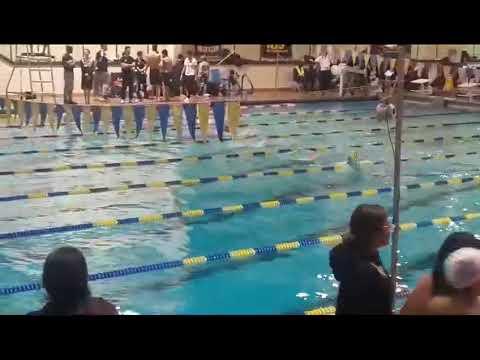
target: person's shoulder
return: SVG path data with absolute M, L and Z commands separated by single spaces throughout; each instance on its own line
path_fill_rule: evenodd
M 39 309 L 41 310 L 37 310 L 29 312 L 25 315 L 29 316 L 41 316 L 45 315 L 45 313 L 43 309 Z
M 116 310 L 115 306 L 103 298 L 99 297 L 92 297 L 88 302 L 86 309 L 86 313 L 92 315 L 118 315 L 118 311 Z

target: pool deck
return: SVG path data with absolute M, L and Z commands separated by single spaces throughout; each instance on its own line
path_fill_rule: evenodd
M 372 100 L 377 99 L 377 95 L 370 95 L 366 96 L 364 93 L 360 93 L 352 95 L 339 96 L 338 90 L 306 92 L 300 92 L 289 90 L 280 89 L 278 90 L 258 90 L 254 93 L 250 95 L 234 96 L 225 97 L 221 96 L 217 97 L 210 97 L 196 96 L 192 97 L 191 102 L 201 102 L 206 100 L 215 101 L 240 101 L 241 105 L 269 104 L 270 103 L 300 103 L 309 102 L 332 101 L 353 101 Z M 120 98 L 115 98 L 104 101 L 99 100 L 92 95 L 90 105 L 98 105 L 98 106 L 115 104 L 120 106 Z M 37 97 L 36 101 L 51 103 L 63 104 L 63 97 L 58 95 L 55 100 L 54 95 L 45 95 L 43 98 Z M 182 103 L 184 98 L 178 97 L 171 97 L 169 102 L 162 101 L 145 100 L 143 104 L 148 105 L 153 104 L 176 103 Z M 80 105 L 85 105 L 83 94 L 74 94 L 73 100 Z M 13 99 L 19 99 L 19 95 L 9 95 Z

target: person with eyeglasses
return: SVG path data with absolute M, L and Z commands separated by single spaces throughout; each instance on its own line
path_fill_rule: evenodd
M 391 279 L 381 260 L 378 250 L 388 245 L 392 227 L 388 220 L 386 209 L 379 205 L 361 204 L 353 211 L 350 221 L 350 232 L 343 236 L 342 243 L 334 247 L 330 252 L 330 264 L 335 278 L 339 283 L 339 290 L 337 300 L 336 315 L 369 314 L 391 315 L 392 298 L 391 291 Z

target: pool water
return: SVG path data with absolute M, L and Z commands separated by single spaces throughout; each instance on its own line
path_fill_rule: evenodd
M 265 113 L 240 120 L 250 126 L 239 129 L 239 140 L 220 142 L 212 136 L 208 144 L 193 143 L 186 138 L 181 144 L 172 143 L 176 135 L 170 130 L 168 143 L 153 147 L 92 151 L 74 150 L 62 153 L 0 156 L 0 166 L 4 171 L 72 164 L 154 159 L 209 154 L 243 153 L 239 158 L 215 157 L 211 160 L 189 161 L 151 166 L 74 170 L 30 175 L 0 176 L 0 196 L 37 192 L 69 190 L 76 186 L 94 187 L 240 174 L 262 171 L 328 165 L 344 161 L 353 149 L 352 144 L 365 145 L 357 150 L 361 160 L 385 160 L 384 164 L 374 165 L 356 172 L 350 169 L 339 173 L 331 171 L 291 176 L 250 177 L 226 182 L 216 182 L 187 187 L 151 188 L 8 202 L 3 203 L 0 215 L 1 233 L 88 222 L 111 217 L 122 218 L 192 209 L 218 207 L 288 197 L 312 196 L 337 191 L 361 190 L 392 185 L 393 161 L 392 152 L 386 131 L 356 132 L 352 130 L 385 127 L 374 119 L 349 121 L 355 117 L 373 116 L 376 102 L 325 102 L 312 104 L 298 104 L 295 111 L 327 109 L 348 111 L 335 113 L 302 115 L 270 115 L 271 109 L 248 108 L 245 113 Z M 40 280 L 43 262 L 48 253 L 59 246 L 70 245 L 80 248 L 86 256 L 90 273 L 100 272 L 245 248 L 266 246 L 279 242 L 298 240 L 309 234 L 333 234 L 346 230 L 350 214 L 359 203 L 379 203 L 392 211 L 392 194 L 388 193 L 369 198 L 355 197 L 344 200 L 325 200 L 306 205 L 288 205 L 273 209 L 260 209 L 229 215 L 166 220 L 162 223 L 128 225 L 32 237 L 3 240 L 0 250 L 0 288 Z M 91 282 L 92 294 L 109 299 L 125 314 L 301 314 L 306 310 L 334 304 L 338 286 L 328 265 L 329 247 L 318 246 L 261 258 L 139 274 Z M 403 155 L 411 160 L 402 164 L 402 184 L 409 184 L 479 174 L 477 155 L 464 155 L 477 149 L 477 139 L 453 140 L 453 136 L 470 136 L 480 132 L 476 124 L 447 127 L 405 129 Z M 429 190 L 402 191 L 401 222 L 412 222 L 479 211 L 480 199 L 474 183 L 464 185 L 435 187 Z M 420 276 L 430 271 L 436 251 L 448 233 L 455 230 L 480 231 L 480 223 L 475 221 L 442 227 L 434 226 L 402 233 L 400 242 L 399 281 L 404 288 L 412 288 Z M 97 145 L 149 142 L 149 136 L 143 132 L 137 140 L 117 139 L 113 136 L 86 136 L 79 138 L 0 140 L 3 152 L 14 152 L 32 149 L 75 148 Z M 22 314 L 41 307 L 46 296 L 42 290 L 0 297 L 0 313 L 5 314 Z M 407 117 L 405 125 L 419 125 L 475 121 L 476 114 L 445 114 L 420 117 Z M 48 133 L 47 129 L 30 130 L 0 129 L 0 139 L 30 132 L 34 136 Z M 289 147 L 295 151 L 262 157 L 246 155 L 255 151 L 276 150 Z M 341 130 L 338 134 L 273 138 L 267 136 L 330 131 Z M 408 104 L 406 116 L 435 112 L 419 105 Z M 451 160 L 417 160 L 424 155 L 456 153 Z M 330 152 L 317 153 L 302 148 L 336 145 Z M 390 248 L 381 251 L 386 267 L 390 264 Z M 427 139 L 425 143 L 408 142 L 419 138 Z M 367 145 L 378 141 L 384 142 L 382 146 Z M 442 141 L 432 141 L 437 136 L 447 137 Z M 259 123 L 268 123 L 272 126 L 252 126 Z M 333 120 L 317 124 L 318 119 Z M 289 125 L 275 123 L 289 120 Z M 153 141 L 159 141 L 159 134 L 155 134 Z M 344 122 L 332 121 L 344 117 Z M 62 129 L 60 133 L 76 130 Z M 308 122 L 294 123 L 300 119 Z

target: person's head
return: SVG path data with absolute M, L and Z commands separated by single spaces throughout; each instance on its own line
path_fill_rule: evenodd
M 203 54 L 200 58 L 200 60 L 204 62 L 207 61 L 207 57 L 204 55 Z
M 72 54 L 73 52 L 73 47 L 69 45 L 66 46 L 66 51 L 68 54 Z
M 141 59 L 142 57 L 143 59 L 143 51 L 138 51 L 137 53 L 137 57 Z
M 438 251 L 433 270 L 433 295 L 452 295 L 464 293 L 468 293 L 474 296 L 480 296 L 480 241 L 473 234 L 466 232 L 457 232 L 449 235 L 444 242 Z
M 184 60 L 184 56 L 181 54 L 180 53 L 177 57 L 177 61 L 179 62 L 183 62 Z
M 83 54 L 85 58 L 89 58 L 90 56 L 90 50 L 88 49 L 84 49 L 84 50 Z
M 388 220 L 386 211 L 381 205 L 361 204 L 352 213 L 350 221 L 350 231 L 347 237 L 345 237 L 345 241 L 350 244 L 362 253 L 369 253 L 373 252 L 379 248 L 388 245 L 391 231 L 391 226 Z
M 303 68 L 304 64 L 303 66 L 303 63 L 301 63 L 297 66 L 299 66 L 299 68 Z
M 157 52 L 158 52 L 158 45 L 152 45 L 152 51 Z
M 56 249 L 48 255 L 45 261 L 43 269 L 43 285 L 48 295 L 49 302 L 56 311 L 62 313 L 67 313 L 75 311 L 90 295 L 90 291 L 88 287 L 88 271 L 86 261 L 81 251 L 73 247 L 67 246 Z
M 165 49 L 162 50 L 162 55 L 163 57 L 167 57 L 168 55 L 168 51 Z
M 129 56 L 131 51 L 131 47 L 130 46 L 126 46 L 124 50 L 124 55 Z
M 105 51 L 107 51 L 108 48 L 107 45 L 100 45 L 102 50 Z
M 190 50 L 188 50 L 187 53 L 187 58 L 190 59 L 193 57 L 193 52 Z

